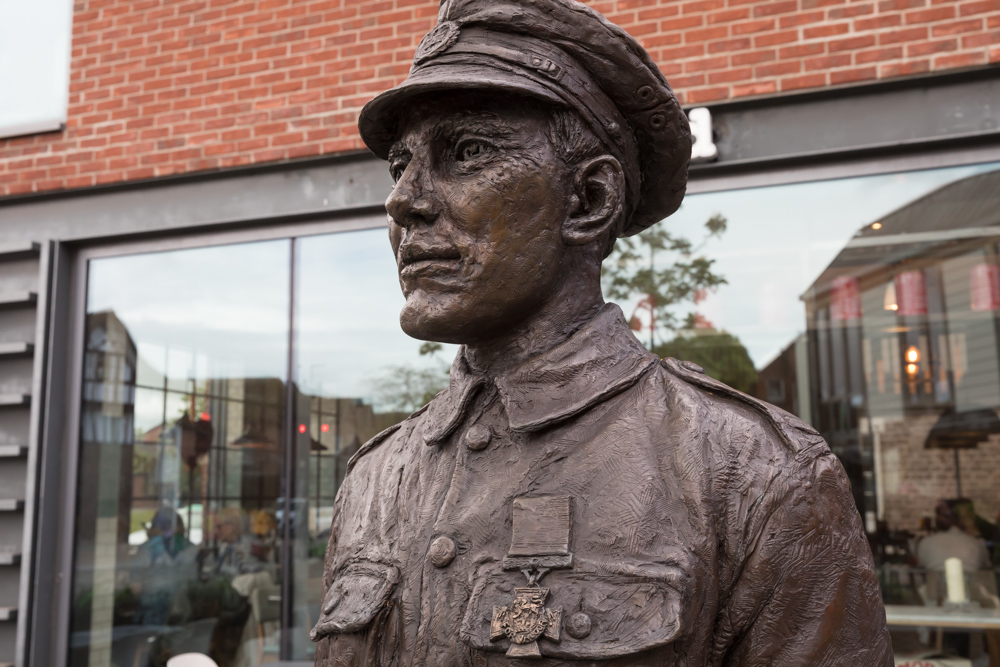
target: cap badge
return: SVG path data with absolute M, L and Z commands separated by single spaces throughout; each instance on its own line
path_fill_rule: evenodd
M 458 40 L 460 29 L 454 22 L 446 21 L 436 25 L 432 30 L 425 35 L 417 47 L 414 57 L 414 65 L 418 65 L 436 56 L 450 48 Z

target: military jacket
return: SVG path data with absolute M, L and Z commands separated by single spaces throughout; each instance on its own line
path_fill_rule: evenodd
M 694 364 L 659 359 L 638 344 L 617 306 L 609 305 L 566 342 L 503 376 L 490 378 L 471 372 L 461 349 L 452 368 L 450 386 L 419 412 L 365 444 L 352 461 L 337 499 L 325 567 L 322 612 L 314 631 L 318 666 L 454 667 L 516 664 L 686 667 L 729 666 L 889 666 L 893 661 L 877 577 L 845 472 L 817 432 L 797 418 L 706 377 Z M 557 563 L 545 573 L 518 566 L 536 550 L 535 564 Z

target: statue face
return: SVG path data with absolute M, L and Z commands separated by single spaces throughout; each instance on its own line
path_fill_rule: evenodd
M 429 100 L 413 107 L 400 139 L 390 152 L 389 163 L 396 185 L 387 202 L 391 245 L 396 257 L 400 283 L 406 302 L 400 317 L 402 329 L 415 338 L 445 342 L 475 344 L 498 338 L 539 310 L 554 295 L 562 280 L 572 279 L 562 269 L 565 246 L 561 232 L 568 213 L 572 187 L 568 169 L 558 157 L 546 134 L 548 120 L 544 108 L 528 101 L 467 98 L 446 97 Z

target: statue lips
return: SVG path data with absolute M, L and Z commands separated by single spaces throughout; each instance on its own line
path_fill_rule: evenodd
M 413 289 L 418 281 L 422 283 L 429 281 L 440 284 L 451 284 L 461 276 L 463 264 L 461 254 L 457 249 L 450 247 L 430 247 L 413 244 L 408 244 L 400 247 L 399 254 L 399 276 L 407 291 Z

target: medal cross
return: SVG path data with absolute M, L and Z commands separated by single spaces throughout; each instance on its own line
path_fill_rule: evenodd
M 494 606 L 490 637 L 493 642 L 505 637 L 512 641 L 506 655 L 513 658 L 542 658 L 537 640 L 543 636 L 557 643 L 560 639 L 561 618 L 562 608 L 547 609 L 545 605 L 550 589 L 535 586 L 515 588 L 514 601 L 506 607 Z

